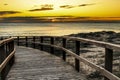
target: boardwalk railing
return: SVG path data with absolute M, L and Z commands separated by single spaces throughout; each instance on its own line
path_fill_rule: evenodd
M 5 78 L 7 75 L 10 69 L 14 62 L 14 56 L 15 52 L 14 43 L 14 39 L 12 38 L 8 38 L 10 39 L 1 40 L 0 43 L 0 80 L 5 80 Z
M 27 37 L 17 37 L 17 44 L 20 45 L 20 43 L 25 43 L 26 46 L 31 43 L 33 46 L 34 49 L 36 45 L 40 45 L 40 49 L 43 50 L 43 46 L 50 46 L 50 52 L 53 53 L 54 53 L 54 49 L 57 48 L 63 50 L 63 55 L 62 57 L 65 62 L 66 60 L 66 56 L 67 58 L 66 54 L 73 55 L 71 56 L 75 57 L 75 68 L 78 72 L 80 68 L 80 62 L 82 62 L 91 67 L 99 71 L 105 78 L 105 80 L 120 80 L 120 78 L 116 76 L 113 73 L 112 75 L 113 59 L 113 50 L 119 51 L 120 53 L 120 45 L 113 44 L 99 41 L 92 40 L 88 39 L 73 37 L 64 36 L 60 37 L 45 36 L 35 37 L 29 37 L 25 36 Z M 82 43 L 87 43 L 91 44 L 105 48 L 105 66 L 104 68 L 99 66 L 95 64 L 80 56 L 80 44 Z M 76 52 L 75 53 L 67 49 L 66 48 L 67 40 L 70 40 L 75 41 L 76 48 Z M 59 46 L 55 45 L 55 39 L 57 38 L 61 38 L 62 40 L 62 46 Z M 45 43 L 44 40 L 45 38 L 49 38 L 50 43 Z M 21 40 L 25 39 L 24 40 L 24 41 Z M 30 39 L 32 40 L 29 40 Z

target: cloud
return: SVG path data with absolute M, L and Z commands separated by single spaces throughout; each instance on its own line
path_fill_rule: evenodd
M 80 4 L 82 5 L 78 5 L 78 7 L 88 6 L 92 5 L 96 5 L 94 4 Z
M 55 20 L 59 22 L 120 22 L 120 18 L 116 17 L 105 17 L 107 18 L 103 17 L 88 17 L 90 16 L 86 17 L 72 17 L 71 15 L 71 18 L 68 14 L 68 17 L 64 17 L 63 15 L 63 17 L 59 16 L 49 17 L 51 16 L 45 17 L 38 17 L 40 16 L 35 17 L 27 16 L 28 17 L 23 16 L 19 17 L 21 16 L 17 17 L 18 16 L 14 17 L 4 17 L 0 18 L 0 23 L 2 23 L 7 22 L 5 23 L 10 22 L 18 22 L 33 23 L 38 23 L 43 22 L 41 23 L 46 22 L 52 22 L 50 21 Z M 116 19 L 117 18 L 119 19 Z
M 41 9 L 36 9 L 28 10 L 32 12 L 33 11 L 44 11 L 49 10 L 53 10 L 53 8 L 39 8 Z
M 32 16 L 25 17 L 23 16 L 19 17 L 15 16 L 17 17 L 5 17 L 1 18 L 0 23 L 5 22 L 24 22 L 28 23 L 27 22 L 29 23 L 36 22 L 34 23 L 39 22 L 45 22 L 52 21 L 50 19 L 42 17 L 30 17 Z
M 22 13 L 18 11 L 0 11 L 0 15 L 4 15 L 11 14 Z
M 68 5 L 64 5 L 60 6 L 60 8 L 71 9 L 69 8 L 74 8 L 76 6 Z
M 77 7 L 81 7 L 93 5 L 95 4 L 81 4 L 79 5 L 64 5 L 60 6 L 60 8 L 69 9 Z
M 5 6 L 9 4 L 4 4 Z
M 46 5 L 41 5 L 40 8 L 28 10 L 29 11 L 33 12 L 34 11 L 40 11 L 53 10 L 54 9 L 52 4 L 44 4 Z

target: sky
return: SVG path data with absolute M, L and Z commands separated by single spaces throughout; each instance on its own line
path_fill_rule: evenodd
M 22 19 L 22 21 L 24 20 L 28 20 L 28 19 L 32 20 L 32 19 L 37 21 L 40 17 L 61 17 L 65 20 L 97 20 L 120 20 L 120 0 L 0 0 L 0 21 L 11 20 L 17 20 Z M 58 19 L 59 18 L 55 19 L 55 18 L 51 20 L 54 21 Z M 67 19 L 66 18 L 67 16 Z M 73 18 L 74 17 L 76 18 Z

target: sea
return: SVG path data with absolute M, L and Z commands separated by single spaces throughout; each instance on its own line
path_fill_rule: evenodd
M 96 32 L 101 31 L 113 31 L 119 33 L 120 31 L 120 23 L 0 23 L 0 36 L 61 36 L 73 34 L 82 33 Z

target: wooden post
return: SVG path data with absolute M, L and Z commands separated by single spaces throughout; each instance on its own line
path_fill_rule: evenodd
M 0 65 L 6 58 L 6 57 L 10 55 L 10 54 L 14 49 L 14 40 L 6 42 L 5 43 L 0 45 Z M 7 75 L 10 69 L 14 62 L 14 55 L 5 66 L 0 73 L 0 80 L 5 80 L 5 78 Z
M 54 42 L 54 37 L 51 37 L 50 44 L 52 44 L 53 46 Z M 50 53 L 54 54 L 54 47 L 51 47 L 50 52 Z
M 3 40 L 3 37 L 1 37 L 1 40 Z
M 17 38 L 17 44 L 19 47 L 19 35 Z
M 119 57 L 119 73 L 120 71 L 120 55 Z
M 5 58 L 9 56 L 12 51 L 10 53 L 10 49 L 8 48 L 12 48 L 12 46 L 10 47 L 7 46 L 12 44 L 11 43 L 12 41 L 9 42 L 4 44 L 5 48 Z M 5 72 L 5 77 L 6 77 L 9 71 L 11 66 L 9 62 L 8 62 L 3 70 L 4 74 Z
M 80 53 L 80 42 L 78 41 L 76 41 L 76 53 L 79 57 Z M 80 63 L 78 59 L 75 59 L 75 69 L 79 72 L 80 67 Z
M 6 50 L 5 48 L 6 52 L 6 57 L 10 55 L 10 54 L 14 49 L 14 40 L 11 41 L 7 43 L 6 44 Z M 15 57 L 13 56 L 6 65 L 5 67 L 6 68 L 2 70 L 5 71 L 5 75 L 6 77 L 10 69 L 14 63 Z
M 5 45 L 0 45 L 0 64 L 4 61 L 5 57 Z
M 64 37 L 62 41 L 63 41 L 63 44 L 62 44 L 65 49 L 66 47 L 66 39 Z M 63 60 L 66 61 L 66 53 L 67 52 L 63 51 Z
M 28 37 L 27 36 L 25 37 L 26 47 L 28 47 Z
M 113 50 L 111 49 L 105 48 L 105 69 L 112 73 L 112 69 L 113 65 L 112 66 L 113 62 Z M 109 79 L 105 77 L 105 80 L 109 80 Z
M 33 48 L 35 48 L 35 36 L 33 36 Z
M 9 49 L 11 53 L 14 49 L 14 40 L 10 42 L 10 46 Z M 14 64 L 15 60 L 15 54 L 11 59 L 9 63 L 10 63 L 10 67 L 11 66 Z
M 0 71 L 0 80 L 2 80 L 2 79 L 1 76 L 2 78 L 2 73 Z
M 0 45 L 0 64 L 3 62 L 6 57 L 5 45 Z M 1 80 L 5 80 L 6 74 L 6 66 L 2 71 L 1 73 L 0 71 L 0 74 Z
M 8 46 L 9 48 L 9 43 L 5 43 L 7 44 L 4 44 L 5 48 L 6 53 L 5 51 L 7 57 L 10 53 L 9 50 Z
M 43 43 L 43 36 L 41 36 L 40 39 L 40 43 Z M 40 49 L 43 50 L 43 45 L 41 45 Z
M 11 41 L 8 43 L 6 43 L 6 53 L 9 55 L 11 53 L 12 49 L 10 48 L 12 48 L 12 44 Z

